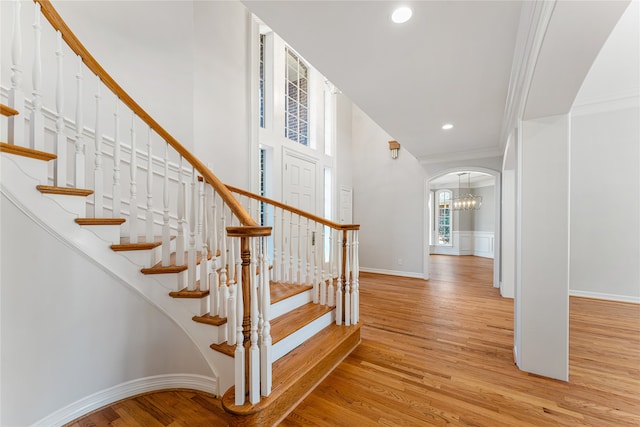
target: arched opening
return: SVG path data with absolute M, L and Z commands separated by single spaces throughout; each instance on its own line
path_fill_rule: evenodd
M 462 255 L 479 256 L 493 259 L 493 287 L 500 287 L 500 261 L 501 257 L 500 246 L 500 193 L 501 185 L 499 172 L 491 169 L 472 167 L 461 167 L 443 171 L 427 180 L 425 198 L 425 246 L 424 278 L 428 280 L 430 273 L 430 254 L 438 254 L 458 256 Z M 482 205 L 475 209 L 456 209 L 456 199 L 470 194 L 482 198 Z

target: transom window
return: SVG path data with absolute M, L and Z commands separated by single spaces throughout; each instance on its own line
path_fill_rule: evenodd
M 259 115 L 259 123 L 261 128 L 265 128 L 265 59 L 265 34 L 260 34 L 259 45 Z
M 308 87 L 308 66 L 290 49 L 286 48 L 286 68 L 285 77 L 286 81 L 285 120 L 285 137 L 306 146 L 309 145 L 309 110 Z

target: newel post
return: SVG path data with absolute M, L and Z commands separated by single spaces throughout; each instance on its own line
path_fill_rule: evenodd
M 252 296 L 256 296 L 256 292 L 252 292 L 252 287 L 257 285 L 254 273 L 251 268 L 251 238 L 256 238 L 264 236 L 269 236 L 271 233 L 271 227 L 251 226 L 243 226 L 239 227 L 227 227 L 227 236 L 234 238 L 240 238 L 241 273 L 242 293 L 243 300 L 242 303 L 243 310 L 242 327 L 242 343 L 238 342 L 235 344 L 244 346 L 244 384 L 235 384 L 236 390 L 240 388 L 244 390 L 245 399 L 249 394 L 251 389 L 250 374 L 259 372 L 259 360 L 256 366 L 252 366 L 251 358 L 249 357 L 251 341 L 251 331 L 252 327 L 251 322 L 251 306 L 259 307 L 259 301 L 252 301 Z M 237 405 L 241 404 L 236 400 Z

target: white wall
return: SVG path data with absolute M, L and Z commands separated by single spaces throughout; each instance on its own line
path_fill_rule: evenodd
M 482 207 L 478 210 L 474 210 L 471 219 L 471 226 L 474 231 L 494 232 L 495 228 L 495 185 L 485 186 L 471 189 L 471 191 L 474 195 L 483 197 Z
M 164 314 L 140 295 L 91 262 L 84 256 L 55 238 L 33 222 L 3 196 L 2 201 L 1 232 L 1 336 L 2 417 L 0 424 L 4 426 L 22 426 L 29 425 L 59 409 L 89 395 L 128 381 L 156 375 L 186 373 L 212 376 L 211 371 L 199 351 L 181 329 Z
M 572 110 L 571 165 L 571 227 L 570 294 L 589 297 L 640 302 L 640 81 L 640 20 L 640 2 L 636 1 L 630 5 L 598 55 L 582 86 Z
M 569 218 L 568 209 L 569 187 L 569 145 L 570 123 L 568 114 L 526 121 L 522 123 L 522 137 L 518 142 L 518 192 L 523 195 L 517 217 L 518 263 L 516 298 L 520 298 L 520 322 L 516 323 L 516 333 L 520 346 L 516 346 L 520 370 L 568 381 L 568 290 Z
M 418 161 L 408 152 L 401 148 L 397 159 L 393 160 L 387 142 L 393 139 L 356 106 L 353 106 L 353 149 L 354 221 L 361 225 L 360 242 L 360 261 L 362 270 L 377 271 L 419 277 L 423 277 L 423 259 L 428 247 L 420 230 L 424 230 L 425 215 L 424 206 L 424 195 L 425 175 Z

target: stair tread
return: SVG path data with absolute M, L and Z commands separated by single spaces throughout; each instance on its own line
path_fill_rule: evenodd
M 166 266 L 163 266 L 161 261 L 156 264 L 152 267 L 148 268 L 144 268 L 141 270 L 143 274 L 154 274 L 175 273 L 182 272 L 188 268 L 187 264 L 180 265 L 176 265 L 176 252 L 171 253 L 170 264 Z M 199 265 L 201 261 L 201 253 L 199 250 L 196 255 L 196 265 Z M 212 252 L 209 250 L 207 259 L 210 260 L 212 259 Z M 189 260 L 188 259 L 188 253 L 189 252 L 185 251 L 185 261 Z
M 154 236 L 151 242 L 146 242 L 146 236 L 138 236 L 138 243 L 130 243 L 131 238 L 128 236 L 120 238 L 120 244 L 111 245 L 111 249 L 115 251 L 126 251 L 145 250 L 154 249 L 162 244 L 162 236 Z M 170 240 L 174 240 L 177 236 L 170 236 Z
M 85 197 L 93 194 L 93 190 L 87 189 L 83 189 L 67 187 L 62 187 L 43 185 L 37 185 L 36 187 L 41 193 L 46 194 L 56 194 L 61 195 L 76 196 Z
M 273 365 L 273 376 L 272 391 L 268 398 L 264 398 L 254 405 L 248 403 L 240 406 L 235 405 L 235 387 L 232 387 L 224 393 L 222 400 L 224 409 L 233 416 L 239 416 L 238 420 L 246 423 L 245 425 L 271 425 L 289 412 L 335 368 L 360 342 L 360 331 L 361 323 L 350 326 L 338 326 L 333 323 L 272 364 Z
M 126 220 L 125 218 L 76 218 L 75 221 L 77 223 L 84 226 L 103 225 L 119 225 L 123 224 Z
M 202 298 L 208 296 L 210 292 L 209 290 L 200 290 L 200 279 L 196 283 L 196 287 L 194 290 L 190 290 L 186 287 L 179 291 L 174 291 L 169 293 L 170 296 L 174 298 L 194 298 L 192 299 Z
M 231 357 L 235 357 L 234 356 L 236 345 L 230 345 L 226 342 L 222 342 L 224 343 L 216 344 L 212 344 L 211 343 L 210 348 L 214 350 L 227 355 Z
M 0 114 L 8 117 L 11 116 L 18 115 L 19 113 L 18 111 L 6 105 L 2 104 L 0 104 Z
M 277 282 L 270 282 L 271 296 L 271 303 L 273 304 L 285 299 L 313 288 L 313 286 L 311 285 L 289 284 Z
M 330 307 L 322 305 L 316 304 L 310 302 L 286 313 L 270 321 L 271 327 L 272 344 L 275 344 L 290 335 L 301 329 L 321 316 L 334 310 L 334 307 Z
M 29 148 L 6 143 L 0 141 L 0 152 L 17 155 L 44 161 L 48 161 L 56 159 L 58 157 L 54 154 L 53 154 Z
M 199 323 L 207 324 L 211 325 L 220 326 L 227 323 L 227 319 L 219 316 L 218 315 L 214 316 L 211 316 L 210 313 L 207 313 L 201 316 L 193 316 L 192 320 Z

